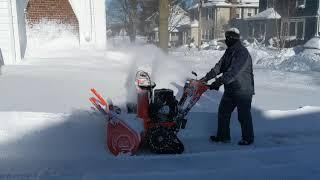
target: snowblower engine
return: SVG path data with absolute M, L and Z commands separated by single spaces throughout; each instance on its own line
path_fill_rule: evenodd
M 173 90 L 167 89 L 157 89 L 155 90 L 154 91 L 154 96 L 153 101 L 150 105 L 150 116 L 152 121 L 156 123 L 165 122 L 171 122 L 175 121 L 175 117 L 177 116 L 178 112 L 178 102 L 175 97 L 174 94 Z

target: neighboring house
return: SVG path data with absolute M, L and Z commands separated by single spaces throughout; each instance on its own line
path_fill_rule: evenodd
M 251 42 L 255 40 L 258 40 L 258 42 L 263 42 L 268 44 L 270 39 L 272 39 L 278 36 L 277 32 L 280 31 L 281 25 L 281 17 L 273 8 L 269 8 L 251 17 L 239 20 L 234 20 L 230 22 L 230 25 L 236 27 L 240 30 L 241 34 L 241 38 L 244 39 L 248 40 Z
M 224 32 L 228 25 L 230 20 L 235 19 L 241 19 L 253 16 L 258 13 L 259 0 L 233 0 L 229 1 L 225 0 L 207 0 L 202 4 L 200 24 L 201 34 L 201 41 L 208 41 L 214 39 L 220 39 L 224 38 Z M 195 22 L 199 22 L 199 3 L 190 8 L 191 21 Z M 195 30 L 195 28 L 200 29 L 195 25 L 198 23 L 194 23 L 191 37 L 194 39 L 198 39 L 198 30 Z M 194 42 L 197 44 L 197 40 Z
M 275 23 L 275 21 L 272 23 L 266 21 L 264 22 L 260 21 L 262 31 L 266 32 L 265 37 L 266 42 L 271 36 L 269 35 L 273 34 L 273 36 L 278 38 L 283 46 L 290 47 L 300 44 L 302 44 L 306 42 L 315 36 L 319 36 L 320 28 L 320 22 L 319 18 L 320 12 L 320 0 L 260 0 L 260 11 L 266 12 L 267 11 L 273 10 L 273 19 L 277 19 L 280 17 L 282 18 Z M 273 28 L 272 32 L 269 31 Z
M 6 64 L 14 64 L 19 62 L 24 56 L 27 44 L 26 26 L 32 26 L 38 24 L 43 20 L 52 21 L 64 24 L 69 25 L 71 31 L 78 35 L 80 46 L 92 45 L 100 47 L 105 47 L 106 43 L 106 25 L 105 2 L 104 0 L 97 0 L 93 1 L 85 0 L 0 0 L 0 47 L 2 51 L 4 62 Z
M 190 18 L 188 13 L 178 5 L 174 5 L 176 6 L 171 7 L 169 16 L 168 23 L 169 39 L 170 45 L 176 47 L 187 43 L 190 38 Z M 159 41 L 158 23 L 159 19 L 159 15 L 158 13 L 154 13 L 149 17 L 145 20 L 145 32 L 147 33 L 148 39 L 149 42 L 158 43 Z

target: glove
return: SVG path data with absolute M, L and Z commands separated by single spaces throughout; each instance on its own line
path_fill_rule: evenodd
M 204 77 L 199 80 L 206 83 L 208 81 L 209 80 L 205 77 Z
M 213 82 L 209 87 L 210 90 L 214 90 L 218 91 L 221 85 L 222 87 L 223 83 L 221 78 L 217 78 L 219 79 L 215 79 L 217 80 Z

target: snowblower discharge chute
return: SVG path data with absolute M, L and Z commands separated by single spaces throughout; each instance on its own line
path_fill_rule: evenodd
M 186 81 L 183 94 L 179 102 L 175 98 L 173 90 L 169 89 L 154 89 L 156 85 L 151 80 L 149 74 L 143 71 L 137 71 L 135 83 L 137 92 L 137 104 L 128 104 L 127 109 L 128 113 L 121 113 L 121 111 L 109 101 L 105 100 L 95 89 L 90 89 L 94 96 L 89 99 L 96 109 L 106 117 L 106 146 L 112 154 L 116 156 L 120 154 L 128 154 L 133 155 L 137 153 L 140 147 L 146 147 L 152 152 L 160 154 L 181 154 L 184 150 L 184 145 L 177 136 L 180 129 L 184 129 L 187 123 L 186 116 L 191 109 L 197 102 L 205 91 L 208 90 L 208 86 L 199 80 L 191 79 Z

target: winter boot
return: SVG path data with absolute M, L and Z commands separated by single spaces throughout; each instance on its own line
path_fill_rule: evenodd
M 238 144 L 239 145 L 241 146 L 245 146 L 253 144 L 253 142 L 255 141 L 251 140 L 250 141 L 246 140 L 243 139 L 239 141 Z

